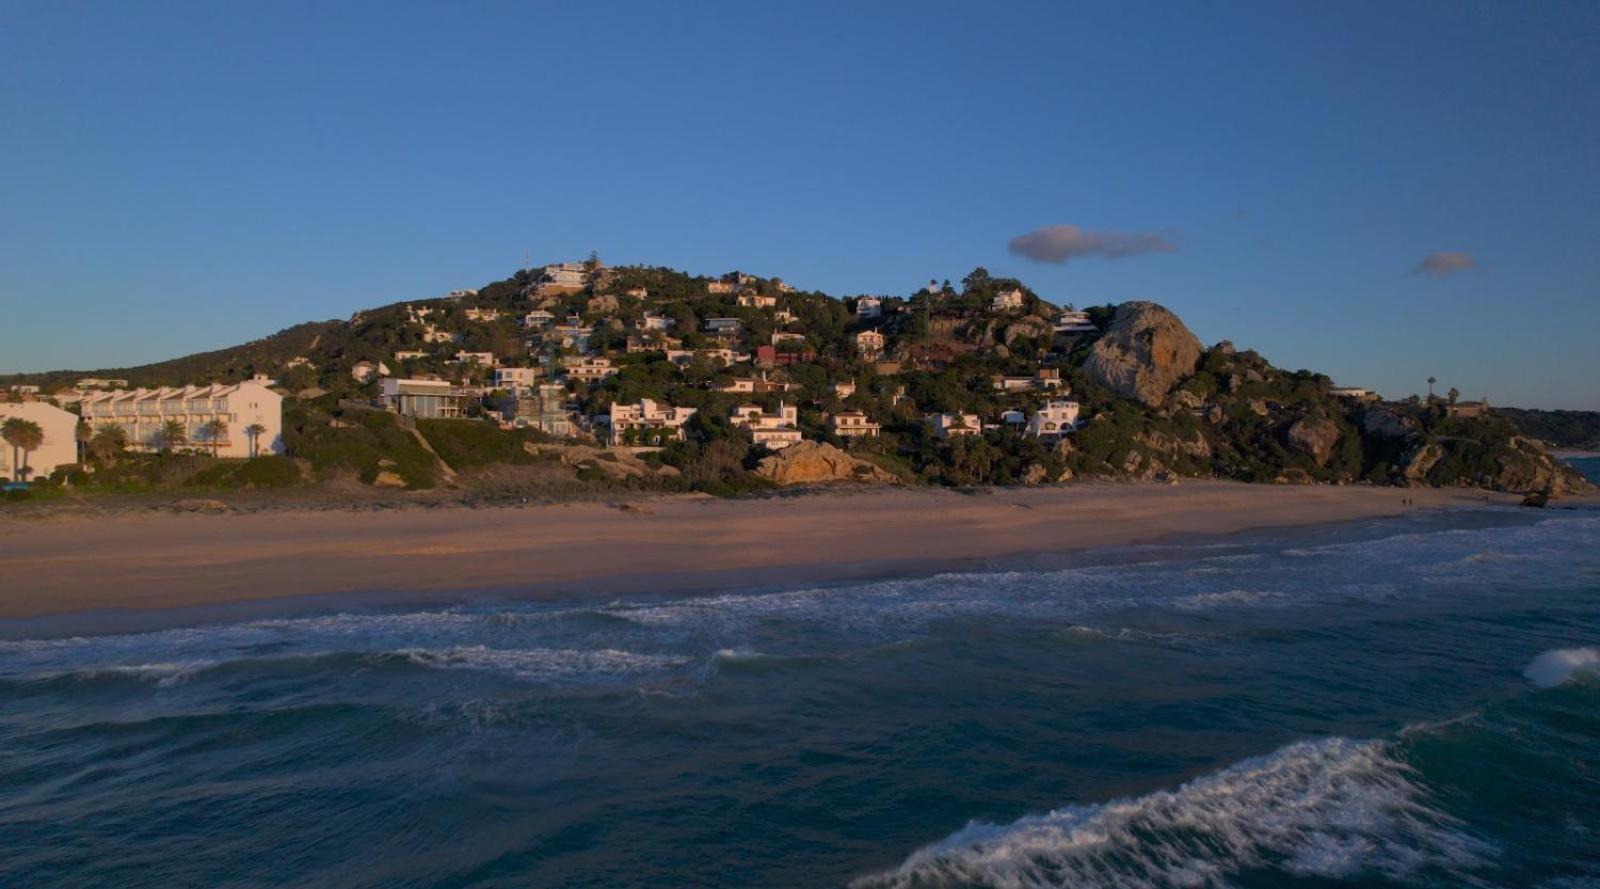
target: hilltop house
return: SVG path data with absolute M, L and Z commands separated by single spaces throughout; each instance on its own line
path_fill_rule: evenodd
M 803 436 L 798 428 L 798 414 L 796 406 L 780 404 L 776 412 L 769 413 L 756 405 L 748 404 L 735 407 L 730 415 L 730 424 L 747 428 L 751 431 L 754 443 L 765 446 L 772 450 L 779 450 L 801 441 Z
M 955 413 L 940 413 L 927 416 L 926 421 L 931 427 L 934 437 L 940 439 L 948 439 L 964 435 L 975 435 L 982 432 L 981 419 L 976 414 Z
M 364 360 L 355 363 L 351 369 L 351 376 L 359 382 L 366 383 L 379 376 L 388 376 L 391 372 L 387 365 L 380 361 L 376 362 Z
M 714 280 L 707 283 L 707 292 L 714 295 L 731 294 L 734 289 L 734 285 L 730 282 L 719 280 Z
M 857 384 L 852 380 L 837 382 L 833 386 L 833 391 L 836 396 L 841 399 L 846 399 L 854 395 L 857 390 Z
M 1087 312 L 1072 310 L 1063 310 L 1058 315 L 1053 325 L 1054 334 L 1063 335 L 1074 335 L 1097 332 L 1098 328 L 1090 320 Z
M 456 363 L 477 365 L 491 367 L 497 363 L 493 352 L 470 352 L 465 350 L 456 352 L 454 360 Z
M 864 330 L 854 334 L 854 339 L 857 350 L 861 356 L 870 360 L 882 352 L 886 344 L 886 338 L 881 332 L 874 330 Z
M 528 329 L 541 329 L 548 328 L 555 323 L 556 315 L 544 309 L 536 309 L 525 314 L 521 320 L 521 325 Z
M 673 329 L 677 323 L 674 318 L 646 312 L 638 321 L 638 329 L 646 331 L 667 331 Z
M 0 402 L 0 423 L 14 418 L 35 423 L 42 433 L 42 441 L 39 447 L 27 453 L 0 441 L 0 478 L 9 481 L 21 481 L 48 476 L 59 467 L 78 463 L 76 431 L 80 419 L 70 412 L 45 402 L 27 401 L 23 402 Z
M 740 294 L 737 298 L 737 304 L 742 307 L 767 308 L 776 308 L 778 301 L 777 297 L 752 292 Z
M 535 286 L 535 291 L 540 295 L 576 292 L 582 290 L 587 284 L 588 270 L 583 262 L 571 263 L 569 262 L 544 266 L 540 281 Z
M 755 355 L 755 363 L 759 366 L 768 368 L 778 366 L 783 366 L 811 362 L 817 357 L 815 351 L 809 348 L 802 348 L 795 350 L 779 350 L 775 345 L 762 345 L 757 347 Z
M 169 420 L 183 424 L 190 445 L 214 448 L 219 456 L 240 458 L 269 453 L 282 453 L 282 396 L 260 382 L 249 381 L 235 384 L 110 391 L 87 396 L 79 403 L 84 421 L 96 429 L 114 425 L 121 426 L 131 447 L 155 450 L 160 446 L 159 434 Z M 227 423 L 226 439 L 210 440 L 204 427 L 214 419 Z M 266 431 L 252 437 L 246 430 L 257 424 Z
M 1078 402 L 1064 399 L 1049 399 L 1045 405 L 1034 413 L 1028 425 L 1028 434 L 1037 438 L 1058 440 L 1075 430 L 1080 409 Z
M 1013 288 L 997 292 L 992 300 L 992 310 L 997 311 L 1009 311 L 1022 309 L 1025 304 L 1024 293 L 1019 289 Z
M 1064 385 L 1058 368 L 1041 368 L 1033 376 L 1008 376 L 996 375 L 991 378 L 993 387 L 996 391 L 1009 392 L 1060 389 Z
M 611 404 L 608 414 L 596 416 L 595 421 L 609 444 L 614 445 L 620 444 L 625 437 L 634 438 L 630 431 L 641 437 L 653 437 L 664 436 L 676 439 L 682 439 L 682 426 L 696 413 L 696 409 L 691 407 L 662 406 L 650 399 L 642 399 L 636 404 Z
M 881 427 L 876 423 L 872 422 L 865 412 L 853 410 L 846 410 L 834 414 L 829 418 L 830 430 L 837 436 L 842 438 L 861 437 L 873 437 L 878 435 Z
M 468 320 L 483 322 L 491 322 L 496 321 L 501 317 L 501 313 L 497 309 L 487 308 L 470 307 L 464 310 L 465 316 Z
M 565 387 L 555 383 L 540 383 L 526 388 L 505 414 L 507 420 L 514 428 L 533 428 L 550 435 L 565 437 L 573 435 L 575 430 L 566 402 L 567 394 Z
M 855 301 L 854 312 L 859 319 L 880 318 L 883 313 L 882 302 L 881 298 L 870 296 L 861 296 Z
M 709 335 L 721 337 L 736 337 L 743 334 L 743 323 L 739 318 L 720 318 L 710 318 L 705 321 L 704 329 Z
M 773 287 L 782 293 L 791 293 L 795 292 L 795 287 L 780 278 L 774 278 L 770 280 Z

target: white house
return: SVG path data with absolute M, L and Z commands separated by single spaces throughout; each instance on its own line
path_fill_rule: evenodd
M 834 394 L 841 399 L 846 399 L 854 395 L 857 390 L 857 384 L 853 381 L 843 381 L 834 384 L 833 387 Z
M 538 372 L 537 368 L 523 367 L 497 367 L 494 371 L 493 382 L 494 388 L 515 391 L 526 389 L 532 386 L 537 378 Z
M 1034 413 L 1028 425 L 1028 434 L 1043 439 L 1059 439 L 1071 433 L 1076 427 L 1080 409 L 1079 403 L 1073 400 L 1057 399 L 1049 399 L 1045 405 Z
M 0 478 L 10 481 L 22 481 L 49 476 L 59 466 L 77 463 L 77 441 L 75 435 L 79 420 L 78 416 L 48 403 L 35 401 L 16 403 L 0 402 L 0 424 L 11 418 L 32 422 L 39 426 L 43 439 L 39 448 L 26 453 L 0 440 Z
M 561 291 L 579 291 L 586 285 L 588 271 L 582 262 L 570 262 L 545 266 L 536 289 L 541 293 Z
M 1072 335 L 1095 332 L 1099 329 L 1092 323 L 1087 312 L 1072 310 L 1063 310 L 1058 316 L 1053 326 L 1055 334 Z
M 667 331 L 673 329 L 678 322 L 673 318 L 650 313 L 646 313 L 640 318 L 638 325 L 639 329 L 649 331 Z
M 386 378 L 382 382 L 382 390 L 378 403 L 388 411 L 406 416 L 434 419 L 441 418 L 458 418 L 464 416 L 464 406 L 469 396 L 449 381 L 435 380 Z
M 976 414 L 949 413 L 930 414 L 926 419 L 932 428 L 935 438 L 947 439 L 964 435 L 976 435 L 982 431 L 981 419 Z
M 735 407 L 730 415 L 730 424 L 750 429 L 755 443 L 765 446 L 772 450 L 778 450 L 802 441 L 802 435 L 798 427 L 798 414 L 796 406 L 780 404 L 776 412 L 768 413 L 758 406 L 750 404 Z
M 854 339 L 858 353 L 867 358 L 875 357 L 882 352 L 886 344 L 886 339 L 881 332 L 874 330 L 864 330 L 854 334 Z
M 743 330 L 743 322 L 737 318 L 710 318 L 705 321 L 704 328 L 706 332 L 718 336 L 732 336 L 742 334 Z
M 433 344 L 446 343 L 453 343 L 458 339 L 457 335 L 449 331 L 440 329 L 431 324 L 426 324 L 423 329 L 422 338 L 425 343 Z
M 777 297 L 755 293 L 742 293 L 737 298 L 737 304 L 742 307 L 769 308 L 776 308 L 778 301 Z
M 774 288 L 783 293 L 791 293 L 795 292 L 795 287 L 779 278 L 772 278 L 771 282 Z
M 359 382 L 366 383 L 379 376 L 389 376 L 391 372 L 387 365 L 380 361 L 376 362 L 364 360 L 355 363 L 351 369 L 351 376 Z
M 420 350 L 399 350 L 393 353 L 393 359 L 398 362 L 402 361 L 427 358 L 430 353 Z
M 830 417 L 830 428 L 833 433 L 841 438 L 858 437 L 870 437 L 877 436 L 881 430 L 879 424 L 872 422 L 865 412 L 851 410 L 838 412 Z
M 265 453 L 282 453 L 282 396 L 257 381 L 240 383 L 102 392 L 87 397 L 79 404 L 85 421 L 96 429 L 114 425 L 122 427 L 130 447 L 153 449 L 160 447 L 159 433 L 170 420 L 183 424 L 190 445 L 210 449 L 214 446 L 219 457 L 243 458 Z M 204 429 L 212 420 L 220 420 L 227 425 L 226 437 L 213 442 Z M 251 435 L 251 426 L 260 426 L 264 431 Z
M 493 352 L 471 352 L 463 350 L 455 354 L 455 362 L 463 364 L 473 364 L 482 366 L 491 367 L 497 363 Z
M 1014 288 L 997 292 L 992 301 L 992 309 L 996 311 L 1002 311 L 1017 310 L 1023 308 L 1025 302 L 1023 291 Z
M 870 296 L 862 296 L 855 301 L 855 314 L 862 319 L 881 317 L 883 313 L 882 302 L 881 298 Z
M 551 327 L 555 322 L 556 316 L 547 310 L 537 309 L 524 315 L 521 322 L 524 328 L 535 329 L 541 329 Z
M 612 445 L 620 444 L 629 430 L 637 430 L 644 435 L 664 435 L 678 439 L 682 438 L 682 426 L 696 413 L 696 409 L 691 407 L 663 406 L 650 399 L 642 399 L 636 404 L 611 404 L 608 414 L 598 416 L 594 419 L 604 431 L 606 439 Z
M 465 317 L 469 320 L 484 322 L 492 322 L 497 320 L 502 316 L 498 310 L 491 308 L 468 307 L 465 311 Z
M 734 286 L 732 283 L 719 280 L 714 280 L 707 283 L 707 292 L 711 294 L 729 294 L 733 292 Z
M 616 374 L 618 370 L 609 358 L 601 357 L 571 357 L 562 359 L 562 365 L 567 376 L 571 379 L 587 382 L 600 381 Z

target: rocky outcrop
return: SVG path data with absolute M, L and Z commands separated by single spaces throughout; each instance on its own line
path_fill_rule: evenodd
M 898 479 L 872 463 L 856 458 L 833 446 L 822 442 L 801 441 L 761 460 L 755 473 L 779 485 L 820 484 L 838 482 L 895 483 Z
M 1312 458 L 1318 466 L 1326 466 L 1332 456 L 1340 435 L 1340 428 L 1329 418 L 1313 415 L 1307 415 L 1296 420 L 1285 430 L 1285 439 L 1289 447 Z
M 1149 406 L 1159 406 L 1178 382 L 1194 373 L 1203 351 L 1199 341 L 1172 312 L 1154 302 L 1133 301 L 1119 305 L 1107 332 L 1093 345 L 1083 367 L 1095 381 L 1121 396 L 1138 400 Z
M 626 448 L 604 448 L 581 445 L 563 445 L 526 443 L 523 448 L 528 454 L 554 459 L 567 466 L 577 469 L 593 469 L 603 473 L 608 479 L 617 480 L 630 478 L 673 477 L 680 475 L 679 470 L 667 465 L 653 466 Z
M 1394 440 L 1407 438 L 1416 433 L 1416 423 L 1412 418 L 1401 415 L 1387 408 L 1377 407 L 1366 411 L 1362 421 L 1363 433 L 1369 438 Z
M 1437 443 L 1427 442 L 1411 448 L 1407 453 L 1402 463 L 1401 475 L 1404 483 L 1410 486 L 1419 486 L 1427 484 L 1427 475 L 1445 455 L 1444 450 Z

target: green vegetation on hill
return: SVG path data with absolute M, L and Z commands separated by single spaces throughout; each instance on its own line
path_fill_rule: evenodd
M 1519 409 L 1514 408 L 1496 408 L 1495 412 L 1513 423 L 1523 434 L 1558 447 L 1586 450 L 1600 450 L 1600 412 L 1592 411 Z

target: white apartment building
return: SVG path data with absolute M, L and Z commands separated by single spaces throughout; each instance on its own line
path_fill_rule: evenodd
M 1071 433 L 1076 427 L 1080 409 L 1079 403 L 1073 400 L 1057 399 L 1050 399 L 1045 405 L 1034 413 L 1028 425 L 1028 434 L 1043 439 L 1059 439 Z
M 581 290 L 587 283 L 587 270 L 583 262 L 554 264 L 544 267 L 539 288 L 541 292 L 557 290 Z
M 750 429 L 755 443 L 765 446 L 772 450 L 778 450 L 800 442 L 803 436 L 798 428 L 798 412 L 796 406 L 780 404 L 776 411 L 769 413 L 756 405 L 748 404 L 735 407 L 730 415 L 730 424 Z
M 236 458 L 283 452 L 282 429 L 282 396 L 259 382 L 250 381 L 241 383 L 103 392 L 85 397 L 79 406 L 84 420 L 96 429 L 114 425 L 122 427 L 131 448 L 158 449 L 160 431 L 169 420 L 183 424 L 190 445 L 210 450 L 215 445 L 218 456 Z M 212 419 L 227 423 L 226 437 L 212 443 L 203 429 Z M 247 431 L 256 424 L 266 430 L 253 436 Z
M 696 412 L 695 408 L 687 407 L 663 406 L 650 399 L 642 399 L 636 404 L 611 404 L 609 413 L 595 418 L 597 424 L 603 431 L 607 442 L 612 445 L 620 444 L 629 430 L 636 430 L 642 435 L 666 435 L 677 440 L 682 438 L 682 427 Z
M 860 437 L 873 437 L 878 435 L 880 431 L 880 425 L 871 421 L 865 412 L 851 410 L 838 412 L 830 417 L 830 428 L 833 433 L 841 438 Z
M 0 441 L 0 478 L 10 481 L 23 481 L 47 477 L 59 466 L 77 463 L 77 441 L 75 435 L 79 420 L 78 416 L 48 403 L 35 401 L 16 403 L 0 402 L 0 423 L 15 418 L 35 423 L 40 427 L 43 439 L 40 447 L 30 452 L 24 452 Z

